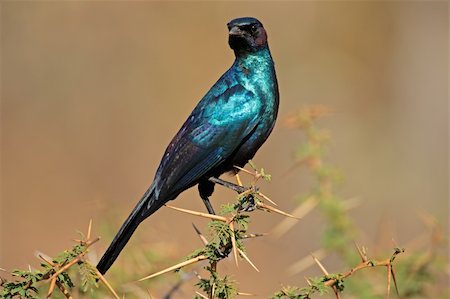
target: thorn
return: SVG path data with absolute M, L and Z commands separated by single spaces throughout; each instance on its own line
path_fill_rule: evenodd
M 368 248 L 364 246 L 362 246 L 362 249 L 361 247 L 364 257 L 365 255 L 366 260 L 368 260 L 367 256 L 367 252 Z
M 259 270 L 248 257 L 242 250 L 238 248 L 239 254 L 254 268 L 257 272 L 261 272 Z
M 253 170 L 257 171 L 257 168 L 255 164 L 252 160 L 248 160 L 248 163 Z
M 238 185 L 241 186 L 243 186 L 243 184 L 240 178 L 239 173 L 236 173 L 235 177 Z
M 39 253 L 37 254 L 38 258 L 39 258 L 51 266 L 55 266 L 55 265 L 52 261 L 47 258 L 49 257 L 44 257 L 42 253 Z
M 101 239 L 100 237 L 96 237 L 96 238 L 92 240 L 93 241 L 87 240 L 85 243 L 86 247 L 89 247 L 100 240 Z
M 186 261 L 180 263 L 170 267 L 158 272 L 145 277 L 138 280 L 139 281 L 147 280 L 148 279 L 153 278 L 160 275 L 171 271 L 180 268 L 184 267 L 188 265 L 193 264 L 202 260 L 204 260 L 208 258 L 204 255 L 201 255 Z
M 256 185 L 260 178 L 262 177 L 261 173 L 260 173 L 257 171 L 255 171 L 254 178 L 252 182 L 253 187 L 255 185 Z
M 192 223 L 192 225 L 194 229 L 203 243 L 205 245 L 209 244 L 208 243 L 207 239 L 201 234 L 200 230 L 196 227 L 194 223 Z
M 226 222 L 228 222 L 228 219 L 222 216 L 210 214 L 199 212 L 194 211 L 180 208 L 172 206 L 166 204 L 165 206 L 172 209 L 186 213 L 193 215 L 202 217 L 210 219 L 215 220 Z
M 254 294 L 241 292 L 237 292 L 237 295 L 240 296 L 257 296 Z
M 249 171 L 246 169 L 238 166 L 234 166 L 235 168 L 241 170 L 239 171 L 243 171 L 243 172 L 251 175 L 254 176 L 254 173 Z
M 312 286 L 312 284 L 310 280 L 306 277 L 304 277 L 306 281 L 309 286 Z
M 397 283 L 395 273 L 393 268 L 391 265 L 391 273 L 395 288 L 397 296 L 400 297 L 400 296 Z
M 247 239 L 260 237 L 268 235 L 268 233 L 254 233 L 250 234 L 246 234 L 241 237 L 241 239 Z
M 291 214 L 295 216 L 295 217 L 302 218 L 310 212 L 317 206 L 318 202 L 317 198 L 310 196 L 312 197 L 309 197 L 304 201 L 296 208 L 294 210 Z M 273 230 L 273 232 L 276 237 L 280 237 L 286 233 L 293 227 L 297 224 L 297 222 L 290 219 L 283 219 Z
M 256 205 L 260 208 L 280 214 L 291 218 L 299 220 L 297 219 L 300 219 L 292 215 L 278 209 L 265 204 L 261 202 L 258 202 Z
M 195 293 L 200 296 L 200 297 L 206 299 L 210 299 L 208 297 L 204 295 L 197 291 Z
M 329 275 L 328 271 L 327 271 L 318 259 L 313 255 L 312 256 L 313 260 L 314 260 L 321 270 L 325 275 Z
M 92 220 L 91 218 L 89 222 L 88 229 L 86 239 L 87 240 L 89 240 L 91 237 L 92 221 Z
M 387 297 L 385 298 L 389 299 L 390 297 L 391 280 L 391 264 L 388 264 L 387 269 L 388 275 L 387 292 Z
M 60 274 L 64 272 L 72 266 L 81 260 L 81 255 L 78 255 L 78 256 L 68 263 L 66 264 L 62 267 L 55 273 L 48 279 L 51 280 L 55 278 Z
M 50 285 L 47 295 L 46 299 L 47 298 L 50 298 L 54 290 L 56 283 L 56 279 L 57 279 L 56 277 L 52 279 Z
M 305 257 L 296 262 L 290 266 L 287 270 L 288 274 L 290 275 L 294 275 L 303 271 L 308 268 L 312 265 L 314 264 L 314 260 L 309 257 L 311 256 L 305 256 Z M 322 259 L 326 257 L 326 252 L 325 250 L 320 248 L 320 249 L 314 251 L 311 255 L 315 256 L 319 259 Z
M 272 204 L 276 206 L 278 206 L 275 202 L 268 197 L 262 193 L 261 192 L 257 192 L 257 195 L 261 196 L 262 198 L 268 201 Z
M 365 253 L 364 253 L 356 242 L 355 240 L 354 244 L 356 247 L 359 255 L 362 261 L 363 262 L 367 262 L 367 257 Z
M 120 297 L 118 295 L 109 283 L 104 277 L 98 270 L 95 266 L 94 269 L 96 273 L 99 278 L 105 285 L 108 289 L 113 295 L 116 299 L 120 299 Z
M 335 292 L 336 299 L 340 299 L 340 296 L 338 291 L 336 287 L 337 286 L 333 286 L 334 294 Z
M 237 267 L 238 267 L 238 263 L 237 248 L 236 242 L 234 228 L 234 224 L 232 220 L 229 224 L 229 226 L 231 233 L 231 240 L 233 251 L 234 258 L 236 266 Z

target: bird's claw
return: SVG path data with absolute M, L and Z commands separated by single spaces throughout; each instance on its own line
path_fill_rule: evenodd
M 240 212 L 244 211 L 245 212 L 251 212 L 255 210 L 256 209 L 256 205 L 254 197 L 252 194 L 248 194 L 250 195 L 246 196 L 245 200 L 239 209 Z

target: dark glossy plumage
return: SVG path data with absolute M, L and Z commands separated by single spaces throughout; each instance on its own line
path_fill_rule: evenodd
M 272 131 L 277 116 L 279 99 L 277 83 L 273 61 L 267 43 L 267 35 L 261 23 L 256 18 L 237 18 L 228 23 L 230 47 L 234 50 L 236 58 L 232 66 L 214 85 L 197 105 L 167 148 L 156 173 L 153 183 L 122 226 L 97 266 L 102 274 L 106 272 L 115 260 L 139 224 L 168 201 L 174 199 L 183 191 L 197 184 L 202 198 L 210 197 L 215 185 L 207 180 L 211 177 L 217 177 L 225 172 L 235 170 L 234 165 L 243 166 L 253 157 Z

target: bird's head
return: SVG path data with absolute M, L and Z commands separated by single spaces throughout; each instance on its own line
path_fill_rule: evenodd
M 249 17 L 244 17 L 231 20 L 227 25 L 229 30 L 229 44 L 231 48 L 235 51 L 236 55 L 243 55 L 257 51 L 267 47 L 267 35 L 265 30 L 261 22 L 255 18 Z

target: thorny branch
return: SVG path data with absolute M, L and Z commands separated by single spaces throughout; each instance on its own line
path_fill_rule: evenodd
M 187 260 L 140 279 L 140 281 L 152 278 L 171 271 L 206 260 L 208 260 L 208 265 L 204 268 L 210 275 L 209 279 L 201 278 L 197 285 L 203 290 L 204 294 L 198 293 L 201 298 L 229 298 L 237 294 L 244 294 L 236 291 L 231 281 L 226 277 L 220 278 L 217 272 L 217 264 L 231 253 L 233 253 L 236 266 L 238 266 L 238 257 L 240 257 L 248 263 L 258 272 L 259 270 L 246 254 L 244 249 L 243 240 L 261 236 L 264 234 L 247 234 L 249 216 L 243 213 L 254 211 L 256 209 L 264 211 L 277 213 L 288 217 L 297 218 L 279 209 L 265 203 L 262 201 L 267 201 L 275 205 L 274 201 L 260 191 L 256 184 L 261 179 L 270 180 L 270 176 L 263 169 L 257 170 L 256 166 L 250 161 L 251 171 L 241 168 L 238 169 L 253 178 L 250 187 L 244 187 L 239 177 L 237 180 L 238 184 L 227 182 L 220 179 L 214 178 L 211 181 L 238 192 L 237 202 L 223 206 L 220 215 L 214 215 L 175 207 L 166 205 L 166 207 L 182 212 L 205 218 L 210 219 L 209 227 L 211 234 L 210 240 L 203 236 L 198 228 L 194 226 L 196 232 L 200 238 L 204 246 L 190 255 Z
M 340 298 L 340 294 L 344 289 L 344 281 L 349 277 L 362 269 L 376 267 L 386 267 L 388 272 L 387 291 L 387 298 L 389 298 L 391 286 L 391 281 L 392 279 L 398 295 L 398 292 L 393 263 L 398 254 L 403 253 L 405 249 L 395 248 L 394 252 L 391 257 L 383 260 L 369 260 L 366 254 L 357 246 L 356 246 L 361 258 L 361 262 L 346 272 L 337 274 L 330 274 L 320 261 L 316 257 L 312 257 L 314 261 L 319 267 L 324 274 L 323 276 L 316 278 L 306 278 L 309 287 L 301 288 L 294 288 L 290 287 L 284 288 L 271 297 L 273 299 L 277 298 L 292 299 L 310 299 L 313 294 L 318 293 L 324 293 L 326 290 L 326 286 L 332 288 L 335 294 L 336 298 Z
M 46 298 L 50 298 L 53 294 L 56 286 L 66 298 L 73 298 L 70 292 L 72 287 L 74 286 L 70 277 L 67 272 L 71 268 L 75 265 L 78 265 L 80 269 L 84 269 L 92 275 L 84 278 L 91 280 L 82 283 L 96 284 L 97 279 L 101 280 L 116 299 L 120 298 L 105 278 L 99 273 L 97 269 L 86 260 L 85 256 L 88 252 L 90 247 L 97 242 L 100 238 L 91 239 L 92 222 L 90 220 L 86 237 L 82 236 L 80 240 L 75 240 L 78 244 L 74 245 L 72 250 L 63 252 L 60 256 L 52 259 L 44 257 L 41 253 L 37 256 L 44 262 L 40 265 L 44 270 L 26 271 L 22 271 L 16 270 L 12 272 L 12 276 L 21 277 L 23 280 L 15 281 L 6 281 L 2 279 L 2 290 L 0 290 L 0 298 L 12 298 L 17 296 L 20 298 L 37 298 L 38 289 L 36 284 L 44 282 L 49 283 L 49 287 Z

